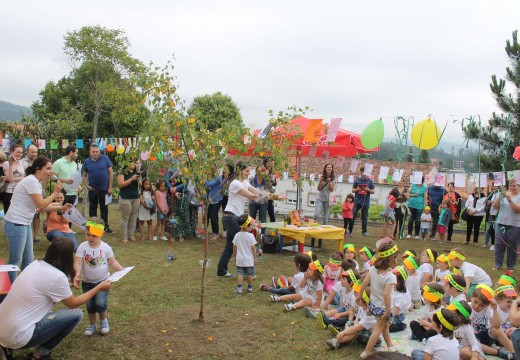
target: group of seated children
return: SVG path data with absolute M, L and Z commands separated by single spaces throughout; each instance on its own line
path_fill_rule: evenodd
M 294 258 L 297 274 L 292 277 L 273 278 L 273 286 L 262 284 L 260 290 L 269 291 L 273 302 L 284 302 L 285 311 L 304 309 L 305 316 L 315 318 L 318 329 L 328 329 L 334 336 L 325 343 L 332 349 L 336 349 L 355 340 L 366 346 L 360 358 L 365 358 L 377 351 L 398 351 L 389 334 L 410 328 L 410 339 L 419 341 L 425 345 L 424 350 L 417 349 L 412 352 L 412 359 L 437 358 L 460 358 L 466 360 L 484 359 L 486 355 L 493 355 L 505 359 L 514 359 L 514 350 L 511 340 L 512 329 L 509 319 L 509 311 L 517 295 L 517 280 L 508 274 L 501 275 L 497 288 L 493 290 L 490 276 L 481 268 L 468 262 L 462 249 L 456 248 L 445 254 L 439 254 L 433 249 L 424 249 L 419 259 L 413 250 L 405 250 L 401 256 L 402 265 L 398 265 L 398 246 L 389 239 L 381 243 L 376 251 L 365 246 L 357 252 L 353 244 L 344 244 L 343 253 L 334 253 L 323 267 L 315 253 L 299 253 Z M 411 317 L 416 319 L 407 323 L 404 316 L 408 312 L 415 312 Z M 361 269 L 355 259 L 357 254 L 363 262 Z M 386 347 L 382 347 L 382 340 L 386 342 Z

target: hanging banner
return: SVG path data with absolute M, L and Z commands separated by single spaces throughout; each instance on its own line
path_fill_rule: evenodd
M 460 187 L 462 188 L 466 186 L 466 175 L 463 173 L 456 173 L 455 175 L 454 186 L 456 187 Z
M 369 177 L 371 177 L 374 165 L 370 163 L 365 163 L 364 168 L 364 174 Z
M 392 176 L 394 181 L 399 182 L 401 181 L 404 171 L 403 169 L 395 169 Z
M 380 169 L 379 173 L 379 177 L 378 177 L 380 180 L 388 178 L 389 168 L 385 166 L 381 166 Z
M 343 156 L 338 156 L 337 160 L 336 158 L 336 163 L 335 167 L 338 168 L 342 168 L 344 165 L 345 161 L 345 157 Z
M 323 119 L 311 119 L 308 127 L 304 137 L 304 141 L 308 143 L 317 143 L 320 137 L 320 136 L 322 129 L 322 125 Z
M 333 142 L 335 141 L 340 128 L 341 122 L 342 122 L 342 118 L 332 118 L 330 122 L 327 134 L 326 142 Z
M 356 159 L 352 159 L 350 164 L 349 171 L 352 172 L 356 172 L 359 162 L 360 161 Z

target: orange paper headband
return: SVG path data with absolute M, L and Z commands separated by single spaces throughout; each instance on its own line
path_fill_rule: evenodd
M 353 288 L 354 292 L 358 293 L 360 290 L 362 283 L 360 280 L 356 280 L 353 284 Z
M 104 231 L 105 228 L 103 224 L 100 224 L 94 221 L 87 221 L 86 224 L 86 226 L 89 230 L 91 234 L 97 237 L 101 237 L 103 235 Z
M 497 295 L 503 293 L 507 296 L 505 297 L 511 297 L 515 298 L 518 296 L 517 293 L 512 285 L 503 285 L 505 286 L 498 287 L 495 291 Z
M 319 260 L 317 260 L 315 261 L 310 263 L 309 265 L 309 269 L 311 269 L 313 271 L 317 270 L 321 273 L 325 272 Z
M 441 293 L 433 289 L 432 289 L 427 285 L 426 284 L 423 288 L 423 297 L 428 300 L 435 303 L 436 302 L 438 302 L 443 296 Z
M 501 275 L 498 282 L 499 285 L 511 285 L 515 286 L 517 285 L 517 281 L 513 278 L 505 274 L 503 275 Z
M 476 288 L 481 289 L 481 293 L 491 302 L 495 296 L 495 294 L 494 290 L 490 287 L 484 284 L 480 284 L 476 286 Z
M 410 270 L 417 270 L 419 267 L 415 260 L 412 256 L 410 256 L 403 260 L 403 264 Z
M 444 262 L 448 264 L 448 266 L 450 266 L 450 262 L 448 258 L 445 254 L 442 254 L 437 257 L 437 261 Z

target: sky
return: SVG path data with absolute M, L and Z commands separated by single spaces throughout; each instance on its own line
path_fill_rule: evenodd
M 396 139 L 394 117 L 412 117 L 416 122 L 431 115 L 441 127 L 448 124 L 443 141 L 461 142 L 462 132 L 459 124 L 452 121 L 479 114 L 484 124 L 492 112 L 499 111 L 489 89 L 491 74 L 502 78 L 509 63 L 504 48 L 513 31 L 520 28 L 520 0 L 441 0 L 428 2 L 415 0 L 331 1 L 285 0 L 230 1 L 190 0 L 108 1 L 104 0 L 52 1 L 28 0 L 24 1 L 3 1 L 0 6 L 0 100 L 27 106 L 36 100 L 47 82 L 56 81 L 69 73 L 70 68 L 63 53 L 63 37 L 68 32 L 91 24 L 124 30 L 131 43 L 130 54 L 147 64 L 151 61 L 161 66 L 174 57 L 180 95 L 188 106 L 194 97 L 219 91 L 231 96 L 240 108 L 245 124 L 260 128 L 268 122 L 268 109 L 279 111 L 293 105 L 313 108 L 306 116 L 312 118 L 343 118 L 341 128 L 361 133 L 368 123 L 382 117 L 385 124 L 385 139 Z

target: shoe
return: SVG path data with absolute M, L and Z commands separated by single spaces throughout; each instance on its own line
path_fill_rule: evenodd
M 514 269 L 507 269 L 507 273 L 513 273 L 514 271 Z
M 397 346 L 393 345 L 395 346 L 388 347 L 387 351 L 390 352 L 398 352 L 398 350 Z
M 218 277 L 234 277 L 234 274 L 227 272 L 225 273 L 227 274 L 222 275 L 218 275 Z
M 337 336 L 338 335 L 340 331 L 334 326 L 331 324 L 329 324 L 327 328 L 328 328 L 329 332 L 334 336 Z
M 411 235 L 408 235 L 407 234 L 406 239 L 410 239 L 411 237 Z
M 496 270 L 497 271 L 501 269 L 500 267 L 495 266 L 491 268 L 493 269 L 491 270 Z
M 340 347 L 340 343 L 338 342 L 336 338 L 333 338 L 326 341 L 327 345 L 333 350 L 335 350 L 339 348 Z
M 152 240 L 155 241 L 159 240 L 158 239 L 158 237 L 157 236 L 153 236 Z
M 507 360 L 511 360 L 515 357 L 512 354 L 503 348 L 500 348 L 499 347 L 497 356 L 503 359 Z
M 478 245 L 478 243 L 473 243 L 473 246 L 477 247 Z
M 414 238 L 418 240 L 419 238 L 420 240 L 420 238 L 417 234 Z M 367 356 L 368 356 L 368 355 L 367 354 Z
M 495 246 L 493 245 L 491 245 L 489 249 L 491 251 L 495 251 Z
M 122 239 L 121 242 L 126 244 L 127 243 L 130 241 L 127 239 Z
M 109 228 L 105 228 L 104 232 L 107 233 L 113 233 L 113 231 Z
M 276 278 L 274 277 L 272 277 L 272 282 L 273 288 L 278 288 L 278 284 Z
M 276 295 L 271 295 L 271 301 L 274 302 L 280 302 L 280 300 L 278 296 Z
M 110 330 L 109 324 L 107 319 L 100 321 L 100 331 L 102 335 L 103 335 L 107 334 Z
M 132 234 L 129 239 L 131 241 L 136 241 L 136 239 Z
M 256 280 L 257 276 L 255 275 L 253 275 L 252 278 L 254 280 Z
M 363 232 L 362 235 L 365 236 L 369 236 L 369 233 L 367 232 Z
M 248 287 L 247 292 L 248 294 L 252 294 L 253 290 L 253 289 Z
M 161 240 L 168 241 L 169 240 L 166 236 L 162 236 L 161 239 Z
M 96 325 L 88 325 L 84 332 L 84 335 L 89 336 L 93 335 L 97 330 L 97 329 Z
M 238 295 L 242 295 L 242 289 L 236 288 L 234 291 L 234 293 Z
M 317 315 L 316 312 L 313 311 L 311 307 L 307 306 L 304 309 L 304 313 L 306 317 L 314 319 L 316 319 Z
M 374 347 L 374 351 L 377 352 L 386 352 L 388 351 L 386 347 L 380 346 L 378 347 Z
M 40 239 L 36 237 L 34 238 L 33 239 L 33 243 L 39 243 L 40 241 Z
M 181 237 L 180 236 L 179 241 L 183 242 L 185 240 L 183 239 L 185 238 Z
M 0 360 L 13 360 L 13 350 L 9 348 L 4 347 L 0 345 Z
M 484 248 L 487 247 L 487 244 L 485 244 L 480 247 Z
M 364 351 L 360 354 L 360 358 L 363 359 L 364 359 L 371 355 L 371 353 L 368 353 Z
M 293 310 L 295 310 L 295 309 L 292 304 L 285 304 L 284 307 L 287 312 L 289 312 Z
M 269 286 L 266 284 L 261 284 L 260 286 L 260 290 L 263 291 L 269 291 Z
M 442 240 L 437 241 L 440 243 L 444 243 L 444 241 Z
M 327 324 L 325 324 L 323 314 L 320 312 L 319 311 L 316 315 L 316 325 L 318 328 L 319 329 L 323 330 L 327 329 Z

